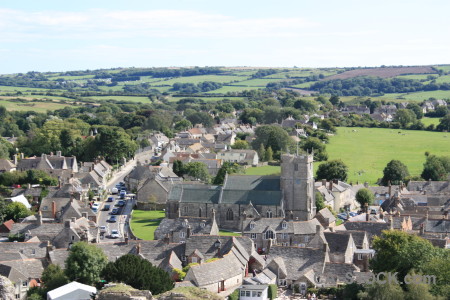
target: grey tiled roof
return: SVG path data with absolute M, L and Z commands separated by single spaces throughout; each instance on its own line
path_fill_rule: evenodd
M 329 221 L 329 223 L 335 222 L 333 221 L 336 221 L 336 219 L 335 217 L 328 208 L 324 208 L 318 212 L 322 217 L 326 219 L 327 217 Z
M 325 264 L 325 268 L 323 273 L 326 278 L 326 283 L 329 287 L 330 285 L 334 286 L 339 283 L 343 283 L 347 281 L 348 280 L 347 276 L 349 276 L 346 274 L 352 274 L 355 272 L 359 272 L 359 268 L 353 264 L 339 263 L 334 263 L 328 262 Z
M 47 243 L 41 242 L 33 243 L 35 242 L 2 242 L 0 245 L 0 261 L 13 260 L 19 258 L 40 258 L 45 257 L 46 251 L 46 247 Z
M 282 198 L 282 191 L 272 191 L 250 190 L 240 190 L 224 189 L 223 194 L 221 199 L 221 203 L 247 204 L 251 203 L 254 205 L 280 205 Z
M 244 229 L 244 233 L 263 233 L 269 228 L 276 231 L 278 233 L 294 233 L 294 225 L 292 221 L 287 221 L 282 218 L 262 218 L 257 220 L 249 219 L 244 220 L 243 227 Z M 282 223 L 286 223 L 286 228 L 283 230 Z M 250 226 L 250 224 L 253 224 L 253 230 Z
M 352 230 L 365 231 L 368 233 L 369 242 L 371 242 L 372 241 L 374 236 L 381 236 L 383 230 L 387 230 L 390 229 L 390 225 L 388 223 L 374 222 L 366 222 L 362 221 L 364 222 L 346 222 L 342 225 L 348 230 Z
M 280 182 L 280 176 L 262 176 L 240 175 L 229 175 L 224 186 L 224 189 L 239 190 L 248 190 L 271 191 L 281 191 Z
M 10 261 L 6 261 L 0 262 L 0 264 L 12 267 L 28 278 L 38 279 L 41 278 L 42 273 L 47 264 L 46 259 L 36 259 L 31 259 L 18 260 Z
M 29 233 L 32 237 L 36 236 L 43 242 L 51 241 L 64 229 L 64 224 L 58 223 L 44 223 L 40 225 L 36 223 L 14 223 L 10 234 L 24 233 L 22 234 Z
M 65 269 L 65 262 L 70 252 L 69 253 L 68 249 L 56 249 L 51 251 L 50 251 L 49 255 L 50 259 L 50 263 L 55 264 L 59 266 L 63 269 Z
M 213 203 L 217 204 L 219 201 L 221 187 L 217 186 L 191 185 L 183 185 L 181 195 L 181 202 L 192 202 Z
M 211 219 L 207 218 L 181 217 L 183 218 L 172 219 L 164 218 L 158 227 L 155 231 L 155 238 L 159 240 L 164 238 L 166 234 L 168 234 L 173 231 L 174 232 L 178 232 L 187 228 L 183 224 L 186 220 L 191 229 L 191 234 L 198 234 L 202 235 L 211 233 L 213 223 Z M 202 228 L 202 223 L 204 225 Z
M 435 193 L 447 191 L 450 191 L 450 182 L 448 181 L 410 181 L 407 187 L 409 191 L 425 191 L 428 193 Z
M 446 233 L 450 232 L 450 220 L 445 219 L 442 219 L 438 220 L 429 220 L 426 222 L 425 229 L 426 232 L 445 233 Z
M 355 244 L 357 248 L 361 249 L 363 247 L 364 237 L 367 236 L 366 232 L 364 231 L 350 230 L 346 230 L 348 231 L 342 231 L 342 233 L 344 233 L 351 234 L 353 238 Z M 369 241 L 368 238 L 367 241 Z
M 329 247 L 331 253 L 335 253 L 342 254 L 346 252 L 347 248 L 350 238 L 350 234 L 345 234 L 345 230 L 343 233 L 339 232 L 324 232 L 324 235 Z
M 13 163 L 10 163 L 12 162 L 6 159 L 0 159 L 0 170 L 4 171 L 8 171 L 16 167 Z
M 15 268 L 8 265 L 2 264 L 0 261 L 0 275 L 5 277 L 8 278 L 11 282 L 18 283 L 21 281 L 23 281 L 28 280 L 28 276 L 27 276 L 16 269 Z
M 200 251 L 205 257 L 205 259 L 214 258 L 217 254 L 218 250 L 214 245 L 216 241 L 220 241 L 221 245 L 221 253 L 225 253 L 231 249 L 232 241 L 232 236 L 220 236 L 204 235 L 202 236 L 191 236 L 188 240 L 187 238 L 185 245 L 186 245 L 185 252 L 187 256 L 196 250 L 196 249 Z
M 18 188 L 14 189 L 12 193 L 11 192 L 11 197 L 14 197 L 22 194 L 25 196 L 40 196 L 42 189 L 42 188 L 38 187 L 40 188 L 33 188 L 27 189 L 29 188 L 24 189 L 22 188 Z
M 304 221 L 294 222 L 294 234 L 300 234 L 298 235 L 308 234 L 312 234 L 316 233 L 317 227 L 316 228 L 317 225 L 321 226 L 320 222 L 316 219 L 312 219 L 308 221 Z

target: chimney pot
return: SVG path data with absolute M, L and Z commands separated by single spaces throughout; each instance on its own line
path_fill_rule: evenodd
M 87 220 L 88 218 L 88 213 L 86 212 L 82 212 L 82 217 L 86 218 Z

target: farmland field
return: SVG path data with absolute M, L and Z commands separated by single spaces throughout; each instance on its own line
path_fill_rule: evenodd
M 70 106 L 70 104 L 62 104 L 55 102 L 15 102 L 2 99 L 0 99 L 0 105 L 4 106 L 7 110 L 12 111 L 34 111 L 44 113 L 48 111 L 46 110 L 52 110 L 61 109 L 67 106 Z
M 428 125 L 434 124 L 435 126 L 439 124 L 440 122 L 440 118 L 431 118 L 425 117 L 420 120 L 425 126 L 430 126 Z
M 71 80 L 88 79 L 93 78 L 96 76 L 94 75 L 82 75 L 80 76 L 57 76 L 47 77 L 48 80 L 54 80 L 62 78 L 63 79 L 67 80 Z
M 190 98 L 201 99 L 206 102 L 215 102 L 225 100 L 229 100 L 230 102 L 234 101 L 243 100 L 247 99 L 244 97 L 209 97 L 205 96 L 199 97 L 173 97 L 173 96 L 169 98 L 169 102 L 176 102 L 184 98 Z
M 403 101 L 413 101 L 420 102 L 424 100 L 427 100 L 432 97 L 438 99 L 450 99 L 450 91 L 438 90 L 436 91 L 426 91 L 422 92 L 406 93 L 385 94 L 384 96 L 373 98 L 376 99 L 399 99 Z
M 432 75 L 430 74 L 418 74 L 414 75 L 404 75 L 396 76 L 397 78 L 404 79 L 422 80 L 426 80 L 429 75 Z M 435 74 L 434 76 L 436 76 Z
M 397 67 L 375 68 L 364 68 L 347 71 L 345 72 L 328 77 L 324 80 L 345 79 L 361 76 L 369 76 L 386 78 L 398 76 L 404 74 L 437 74 L 430 66 L 420 66 L 418 67 Z
M 246 90 L 253 90 L 260 89 L 263 87 L 259 87 L 237 86 L 224 86 L 221 88 L 216 90 L 210 91 L 207 93 L 216 94 L 224 94 L 228 92 L 240 92 Z
M 156 83 L 154 84 L 157 85 L 168 85 L 172 86 L 175 83 L 192 83 L 196 84 L 200 82 L 207 81 L 209 81 L 221 83 L 229 83 L 235 81 L 241 81 L 246 79 L 247 78 L 240 76 L 226 75 L 220 76 L 222 75 L 202 75 L 198 76 L 191 76 L 172 78 L 167 80 L 163 80 Z
M 243 81 L 242 81 L 235 83 L 230 84 L 233 85 L 237 85 L 241 86 L 242 85 L 252 87 L 266 87 L 267 84 L 271 82 L 275 82 L 284 81 L 288 79 L 275 79 L 257 78 L 259 79 L 254 79 Z
M 342 159 L 349 167 L 349 178 L 348 182 L 362 182 L 367 181 L 373 184 L 382 176 L 382 172 L 387 163 L 393 159 L 398 159 L 408 166 L 409 171 L 411 175 L 420 175 L 425 160 L 424 152 L 428 151 L 433 154 L 440 155 L 448 155 L 450 147 L 450 134 L 446 133 L 423 131 L 416 131 L 392 129 L 364 128 L 357 128 L 339 127 L 338 134 L 330 138 L 330 142 L 327 146 L 327 151 L 329 155 L 329 159 Z M 315 170 L 319 164 L 315 163 Z
M 143 97 L 135 96 L 137 97 L 131 96 L 91 96 L 87 97 L 83 97 L 83 99 L 87 100 L 89 99 L 103 101 L 107 100 L 124 101 L 135 102 L 150 103 L 150 101 L 148 97 Z

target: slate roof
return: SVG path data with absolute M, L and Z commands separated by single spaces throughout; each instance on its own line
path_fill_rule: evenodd
M 5 265 L 11 267 L 15 269 L 22 274 L 23 274 L 27 277 L 25 278 L 39 279 L 41 276 L 44 269 L 47 265 L 46 259 L 44 258 L 37 259 L 33 258 L 29 259 L 17 260 L 10 261 L 6 261 L 0 262 L 1 265 Z
M 442 233 L 446 233 L 450 232 L 450 220 L 446 219 L 442 219 L 438 220 L 428 220 L 425 224 L 425 231 L 427 232 Z
M 64 229 L 64 224 L 58 223 L 44 223 L 40 225 L 36 223 L 15 223 L 11 231 L 11 234 L 16 234 L 21 233 L 25 234 L 28 233 L 32 236 L 36 236 L 43 242 L 51 241 Z
M 322 273 L 326 263 L 329 259 L 327 253 L 323 251 L 323 249 L 308 248 L 294 247 L 285 247 L 273 246 L 270 250 L 268 259 L 279 257 L 283 259 L 286 267 L 287 275 L 287 279 L 296 280 L 300 277 L 304 275 L 307 271 L 312 270 L 316 273 Z
M 347 229 L 345 230 L 352 230 L 365 231 L 368 233 L 368 237 L 370 244 L 373 239 L 374 236 L 381 236 L 383 230 L 389 230 L 391 226 L 387 223 L 375 222 L 346 222 L 342 225 Z
M 243 229 L 244 233 L 262 233 L 269 229 L 276 231 L 276 233 L 294 233 L 294 225 L 292 221 L 287 221 L 283 218 L 262 218 L 257 220 L 251 219 L 247 219 L 243 221 Z M 286 223 L 286 227 L 284 230 L 282 227 L 282 223 Z M 250 226 L 250 223 L 254 225 L 253 230 Z
M 6 159 L 0 159 L 0 171 L 11 171 L 9 170 L 13 169 L 17 167 L 10 161 Z
M 151 174 L 151 172 L 148 166 L 140 165 L 136 165 L 133 170 L 129 173 L 128 177 L 129 179 L 142 180 L 142 179 L 150 176 Z
M 296 221 L 292 224 L 294 224 L 294 234 L 298 235 L 311 234 L 315 234 L 317 229 L 317 225 L 321 226 L 320 222 L 316 219 L 312 219 L 308 221 Z
M 221 186 L 201 185 L 180 185 L 177 187 L 181 187 L 180 202 L 191 202 L 212 203 L 217 204 L 219 201 Z M 170 194 L 168 198 L 173 198 Z M 179 192 L 176 189 L 175 192 Z M 173 192 L 171 191 L 169 194 Z
M 262 205 L 281 205 L 282 197 L 282 191 L 273 191 L 251 190 L 236 190 L 224 189 L 221 198 L 221 203 L 245 204 Z
M 27 276 L 16 269 L 15 268 L 8 265 L 5 265 L 0 262 L 0 275 L 5 277 L 9 279 L 11 282 L 18 283 L 21 281 L 23 281 L 28 280 L 28 276 Z
M 351 234 L 355 244 L 358 249 L 362 249 L 364 241 L 364 237 L 367 236 L 366 232 L 364 231 L 352 230 L 349 230 L 345 231 L 337 232 L 340 233 Z M 367 238 L 367 242 L 369 241 Z
M 429 193 L 433 194 L 441 192 L 450 191 L 450 181 L 410 181 L 407 186 L 408 190 L 411 191 L 426 191 L 428 195 Z
M 42 188 L 38 187 L 35 187 L 31 188 L 17 188 L 12 191 L 11 196 L 12 197 L 18 196 L 19 195 L 30 196 L 37 197 L 41 195 Z
M 324 208 L 317 213 L 325 219 L 328 219 L 329 223 L 336 221 L 336 219 L 335 217 L 328 208 Z
M 262 176 L 240 175 L 229 175 L 224 185 L 224 189 L 237 190 L 244 190 L 267 191 L 281 191 L 280 180 L 280 176 Z
M 189 227 L 190 225 L 191 234 L 195 234 L 200 235 L 210 234 L 213 228 L 213 221 L 209 218 L 182 217 L 184 218 L 181 218 L 172 219 L 164 218 L 158 227 L 155 231 L 155 239 L 164 239 L 165 235 L 171 232 L 178 232 L 187 228 L 182 225 L 186 220 Z M 216 229 L 217 233 L 218 233 L 217 225 L 215 225 Z M 202 228 L 202 223 L 204 225 Z
M 347 282 L 348 278 L 347 279 L 348 274 L 352 274 L 361 270 L 358 267 L 353 264 L 341 263 L 334 263 L 328 262 L 325 264 L 325 268 L 323 273 L 326 278 L 326 285 L 329 286 L 335 286 L 339 283 L 343 283 Z
M 343 254 L 346 252 L 350 238 L 350 234 L 343 234 L 339 232 L 324 232 L 324 235 L 329 247 L 330 251 L 330 253 Z
M 233 243 L 231 236 L 225 236 L 203 235 L 196 236 L 192 236 L 186 240 L 185 247 L 186 245 L 185 252 L 187 256 L 196 250 L 196 249 L 202 253 L 205 257 L 205 259 L 216 257 L 218 250 L 214 245 L 216 241 L 220 241 L 221 245 L 221 253 L 226 253 L 230 250 Z
M 43 242 L 2 242 L 0 245 L 0 261 L 5 261 L 12 260 L 20 258 L 41 258 L 45 257 L 46 253 L 46 247 L 47 243 Z

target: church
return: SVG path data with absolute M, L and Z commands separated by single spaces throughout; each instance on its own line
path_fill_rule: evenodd
M 281 158 L 281 176 L 263 176 L 227 175 L 222 186 L 198 184 L 183 184 L 173 185 L 168 196 L 166 208 L 166 217 L 170 219 L 181 218 L 211 218 L 214 209 L 217 223 L 220 228 L 239 231 L 242 220 L 248 218 L 284 218 L 290 220 L 306 221 L 312 219 L 316 213 L 314 193 L 313 162 L 313 156 L 306 154 L 299 155 L 283 154 Z

